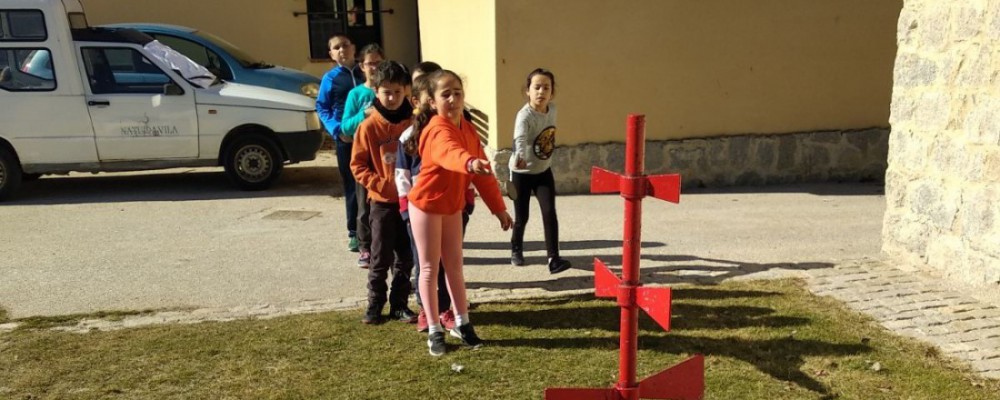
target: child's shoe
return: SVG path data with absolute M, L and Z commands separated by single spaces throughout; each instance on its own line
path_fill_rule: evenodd
M 558 257 L 556 258 L 549 259 L 548 266 L 550 274 L 555 274 L 563 272 L 571 268 L 572 266 L 571 262 L 567 260 Z
M 429 326 L 428 322 L 427 317 L 422 307 L 419 312 L 417 321 L 416 326 L 418 332 L 426 332 L 429 330 Z
M 512 251 L 511 262 L 512 266 L 524 266 L 525 264 L 525 260 L 521 251 Z
M 418 315 L 408 308 L 404 306 L 405 307 L 390 310 L 390 317 L 399 321 L 409 323 L 415 323 L 419 319 Z
M 363 269 L 367 269 L 370 267 L 371 255 L 368 250 L 363 250 L 360 252 L 360 256 L 357 263 L 358 267 Z
M 483 342 L 477 335 L 471 323 L 468 323 L 454 328 L 450 330 L 451 336 L 461 339 L 463 343 L 474 348 L 478 348 L 482 346 Z
M 435 356 L 440 356 L 446 353 L 446 347 L 445 340 L 443 332 L 437 332 L 429 334 L 427 343 L 429 348 L 430 355 Z
M 452 330 L 455 326 L 455 317 L 453 312 L 450 308 L 448 310 L 440 314 L 439 318 L 441 324 L 448 330 Z
M 374 324 L 378 324 L 382 322 L 382 317 L 381 313 L 384 306 L 380 305 L 370 304 L 362 320 L 363 323 L 371 325 Z

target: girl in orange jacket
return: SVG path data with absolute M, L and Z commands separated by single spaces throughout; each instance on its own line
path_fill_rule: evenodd
M 462 259 L 462 210 L 465 205 L 465 193 L 471 181 L 481 195 L 492 213 L 497 217 L 503 230 L 508 230 L 513 222 L 506 210 L 499 188 L 474 127 L 463 119 L 464 93 L 461 79 L 452 71 L 440 70 L 429 75 L 431 99 L 429 106 L 423 106 L 415 124 L 413 133 L 406 143 L 406 151 L 421 155 L 422 163 L 419 179 L 409 193 L 409 212 L 421 270 L 419 282 L 423 308 L 429 320 L 428 348 L 432 356 L 442 356 L 445 351 L 444 328 L 440 325 L 436 292 L 439 262 L 443 267 L 455 314 L 455 326 L 450 333 L 468 346 L 477 347 L 483 345 L 469 320 Z

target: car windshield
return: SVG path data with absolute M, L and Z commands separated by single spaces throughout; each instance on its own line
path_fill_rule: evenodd
M 201 31 L 195 31 L 193 34 L 211 42 L 218 46 L 231 55 L 245 68 L 261 69 L 274 67 L 274 65 L 269 64 L 254 57 L 232 44 L 219 37 L 209 33 Z
M 203 88 L 207 88 L 220 82 L 216 76 L 209 71 L 203 66 L 199 64 L 180 53 L 167 46 L 162 44 L 158 41 L 154 40 L 146 44 L 144 47 L 151 56 L 168 65 L 191 83 Z

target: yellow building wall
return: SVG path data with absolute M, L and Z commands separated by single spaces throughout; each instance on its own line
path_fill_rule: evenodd
M 307 12 L 306 0 L 82 0 L 90 25 L 132 22 L 166 23 L 191 27 L 206 31 L 221 37 L 252 55 L 273 64 L 301 70 L 320 77 L 334 65 L 329 59 L 310 60 L 307 15 L 295 16 L 293 12 Z M 382 14 L 383 28 L 383 43 L 389 57 L 408 65 L 419 61 L 419 42 L 417 38 L 416 0 L 383 0 L 382 8 L 395 10 L 392 14 Z
M 522 89 L 526 75 L 537 66 L 550 69 L 556 74 L 560 145 L 590 142 L 623 141 L 627 113 L 646 113 L 648 139 L 675 139 L 737 134 L 765 134 L 888 126 L 897 21 L 903 0 L 708 0 L 692 1 L 636 0 L 622 3 L 599 0 L 505 0 L 496 2 L 496 88 L 497 108 L 493 125 L 500 136 L 491 142 L 502 148 L 510 147 L 514 116 L 525 100 Z M 482 44 L 478 30 L 467 31 L 446 25 L 422 25 L 424 49 L 465 46 L 442 46 L 443 36 L 427 30 L 462 32 L 455 38 Z M 474 63 L 485 64 L 485 49 L 477 49 Z M 421 18 L 425 18 L 425 0 L 421 0 Z M 454 58 L 474 58 L 454 53 Z
M 498 133 L 494 120 L 497 115 L 497 102 L 498 88 L 497 84 L 496 23 L 496 3 L 503 3 L 507 1 L 483 0 L 419 0 L 420 33 L 422 54 L 422 60 L 438 62 L 446 69 L 455 71 L 464 80 L 467 106 L 486 114 L 490 120 L 488 125 L 489 145 L 497 149 L 497 138 L 505 136 Z

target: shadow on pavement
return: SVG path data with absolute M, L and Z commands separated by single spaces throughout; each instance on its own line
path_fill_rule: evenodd
M 754 194 L 777 193 L 806 193 L 824 196 L 857 196 L 884 195 L 884 183 L 848 182 L 840 183 L 832 182 L 830 183 L 795 184 L 784 184 L 757 186 L 735 186 L 700 188 L 683 188 L 682 197 L 686 195 L 709 194 Z
M 71 176 L 46 176 L 36 181 L 24 182 L 15 198 L 4 204 L 19 205 L 39 205 L 125 202 L 178 201 L 259 198 L 309 195 L 344 196 L 340 177 L 334 168 L 322 166 L 288 166 L 270 189 L 263 191 L 242 191 L 229 181 L 221 168 L 203 168 L 163 171 L 153 171 L 146 173 L 113 173 L 93 175 L 75 174 Z
M 777 269 L 799 271 L 828 268 L 832 268 L 835 264 L 818 262 L 778 263 L 756 263 L 698 257 L 683 255 L 642 255 L 643 260 L 671 263 L 666 265 L 640 267 L 640 281 L 644 284 L 681 284 L 714 285 L 730 279 Z M 485 282 L 467 281 L 467 289 L 540 289 L 553 292 L 586 288 L 592 288 L 594 279 L 592 273 L 585 276 L 565 276 L 553 280 L 518 282 Z M 494 265 L 508 263 L 510 259 L 466 257 L 465 265 Z M 573 269 L 593 271 L 593 257 L 571 257 L 565 257 L 573 263 Z M 620 276 L 621 255 L 617 255 L 597 256 L 614 272 Z M 544 259 L 538 262 L 529 263 L 529 267 L 545 266 Z

